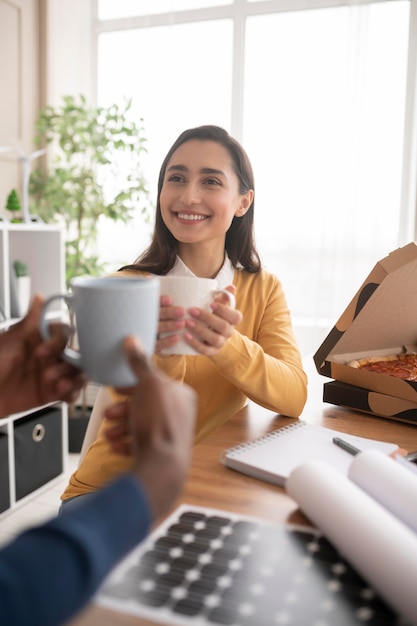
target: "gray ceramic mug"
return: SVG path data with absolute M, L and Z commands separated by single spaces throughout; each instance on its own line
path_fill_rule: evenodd
M 75 316 L 75 329 L 78 340 L 79 351 L 68 347 L 63 352 L 63 359 L 85 371 L 90 381 L 100 384 L 118 387 L 136 385 L 137 379 L 126 360 L 122 346 L 123 339 L 129 335 L 134 335 L 141 340 L 144 350 L 148 354 L 153 355 L 159 319 L 159 280 L 155 278 L 102 277 L 104 278 L 81 277 L 71 280 L 72 293 L 53 295 L 45 301 L 42 311 L 40 325 L 40 333 L 45 340 L 50 338 L 47 314 L 50 304 L 62 298 Z

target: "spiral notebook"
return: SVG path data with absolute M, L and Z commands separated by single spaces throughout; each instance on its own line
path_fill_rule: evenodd
M 283 486 L 293 469 L 304 462 L 318 459 L 328 463 L 341 472 L 347 475 L 353 456 L 333 443 L 333 437 L 339 437 L 361 451 L 375 449 L 389 455 L 400 450 L 396 444 L 351 435 L 307 423 L 300 421 L 281 428 L 248 443 L 239 445 L 221 452 L 220 460 L 223 464 L 232 469 L 267 482 Z

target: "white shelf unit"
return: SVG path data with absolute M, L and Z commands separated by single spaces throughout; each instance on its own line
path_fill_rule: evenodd
M 9 489 L 7 508 L 0 498 L 0 518 L 4 516 L 57 481 L 67 469 L 68 441 L 68 414 L 66 404 L 60 403 L 37 408 L 33 410 L 0 418 L 0 448 L 4 455 L 0 462 L 0 485 Z M 45 298 L 53 294 L 65 293 L 65 254 L 64 231 L 60 226 L 35 223 L 27 224 L 14 224 L 7 222 L 0 222 L 0 305 L 4 315 L 0 322 L 0 333 L 18 320 L 11 317 L 10 279 L 13 262 L 18 259 L 27 265 L 31 279 L 31 298 L 37 292 Z M 63 317 L 64 313 L 63 303 L 52 307 L 51 316 L 55 318 Z M 26 478 L 36 486 L 26 494 L 27 488 L 21 484 Z M 55 458 L 49 471 L 49 456 Z M 26 461 L 31 469 L 26 472 Z M 30 466 L 32 458 L 34 466 Z
M 63 229 L 57 225 L 37 224 L 14 224 L 6 222 L 0 222 L 0 304 L 6 319 L 0 323 L 0 328 L 8 326 L 11 322 L 10 273 L 13 262 L 19 260 L 25 263 L 28 267 L 31 283 L 31 295 L 38 293 L 45 297 L 58 293 L 65 293 L 65 253 Z M 58 316 L 62 315 L 63 306 L 60 302 L 50 310 Z

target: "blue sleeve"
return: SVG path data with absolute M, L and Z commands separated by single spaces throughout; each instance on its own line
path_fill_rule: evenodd
M 147 499 L 137 480 L 132 476 L 125 476 L 99 492 L 84 504 L 45 524 L 27 531 L 0 551 L 0 624 L 19 626 L 54 626 L 64 623 L 84 606 L 116 563 L 146 536 L 152 521 Z

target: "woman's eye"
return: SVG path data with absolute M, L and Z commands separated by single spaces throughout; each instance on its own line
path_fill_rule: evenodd
M 205 182 L 205 184 L 212 185 L 220 185 L 220 181 L 219 181 L 215 179 L 207 179 Z
M 183 179 L 180 175 L 176 174 L 174 174 L 170 176 L 169 175 L 168 182 L 181 182 Z

